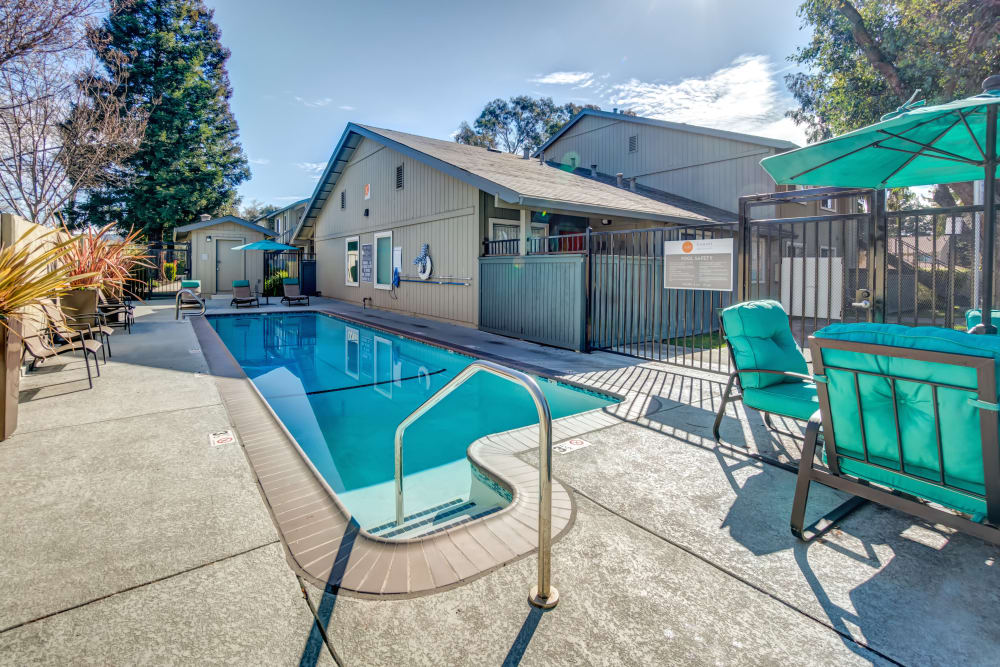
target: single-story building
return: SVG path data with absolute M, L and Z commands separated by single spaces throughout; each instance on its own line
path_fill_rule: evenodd
M 219 218 L 203 220 L 173 229 L 173 239 L 175 243 L 190 242 L 190 278 L 201 282 L 202 294 L 231 293 L 233 280 L 249 280 L 251 287 L 263 280 L 263 261 L 260 252 L 251 251 L 247 252 L 232 250 L 233 247 L 275 237 L 272 231 L 235 216 L 227 215 Z
M 350 123 L 344 132 L 289 242 L 314 245 L 317 263 L 317 288 L 323 295 L 357 303 L 367 300 L 374 306 L 471 326 L 480 326 L 480 257 L 491 254 L 525 256 L 533 238 L 567 236 L 571 246 L 587 228 L 617 230 L 736 221 L 732 213 L 691 200 L 661 192 L 638 192 L 606 179 L 523 156 L 395 131 Z M 432 259 L 430 276 L 422 259 L 425 250 Z

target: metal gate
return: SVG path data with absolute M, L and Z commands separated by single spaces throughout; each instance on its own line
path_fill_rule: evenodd
M 143 250 L 148 257 L 149 267 L 140 267 L 133 279 L 132 291 L 143 300 L 158 297 L 174 297 L 180 288 L 181 281 L 189 279 L 191 274 L 191 247 L 189 242 L 180 243 L 168 242 L 152 242 Z
M 983 206 L 886 211 L 885 191 L 814 188 L 746 197 L 740 199 L 740 300 L 771 298 L 780 301 L 788 314 L 797 343 L 807 352 L 809 335 L 830 324 L 841 322 L 880 322 L 965 329 L 964 311 L 978 306 L 981 287 L 978 277 L 982 259 Z
M 287 278 L 299 279 L 302 293 L 311 295 L 315 294 L 315 257 L 300 251 L 271 251 L 263 253 L 263 293 L 268 296 L 283 296 L 282 279 Z M 306 278 L 311 278 L 311 284 L 307 284 Z
M 734 292 L 702 289 L 665 289 L 665 243 L 672 241 L 734 238 L 737 234 L 737 225 L 725 223 L 697 226 L 673 227 L 590 233 L 587 245 L 588 262 L 587 289 L 587 336 L 590 349 L 608 351 L 700 369 L 724 371 L 729 364 L 717 312 L 733 302 Z

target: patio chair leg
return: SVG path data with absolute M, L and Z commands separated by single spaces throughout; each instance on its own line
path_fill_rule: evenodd
M 795 537 L 805 542 L 810 542 L 830 531 L 841 520 L 868 502 L 865 498 L 853 496 L 807 527 L 803 527 L 810 485 L 813 478 L 813 466 L 821 423 L 819 419 L 813 418 L 808 424 L 798 470 L 796 486 L 790 523 L 791 531 Z
M 90 389 L 94 388 L 93 387 L 92 375 L 87 357 L 87 352 L 84 348 L 83 354 L 87 373 L 88 379 L 88 384 Z
M 110 344 L 110 335 L 104 332 L 104 342 L 107 349 L 107 354 L 109 358 L 113 357 Z
M 739 400 L 739 397 L 730 398 L 730 394 L 736 378 L 736 373 L 730 375 L 722 399 L 721 404 L 712 428 L 713 437 L 717 443 L 721 442 L 720 427 L 722 420 L 725 414 L 725 410 L 729 402 Z

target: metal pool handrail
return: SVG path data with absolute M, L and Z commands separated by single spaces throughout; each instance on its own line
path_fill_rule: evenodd
M 396 524 L 400 526 L 404 522 L 403 505 L 403 434 L 408 427 L 475 374 L 484 371 L 516 383 L 527 389 L 535 404 L 539 420 L 539 502 L 538 525 L 538 574 L 537 585 L 530 590 L 529 603 L 544 608 L 552 608 L 558 603 L 558 591 L 550 582 L 551 556 L 551 511 L 552 481 L 551 468 L 552 454 L 551 413 L 547 400 L 535 379 L 524 373 L 489 361 L 474 361 L 418 407 L 399 424 L 395 433 L 395 466 Z
M 188 294 L 200 305 L 200 309 L 197 315 L 204 315 L 206 311 L 206 302 L 198 296 L 194 291 L 189 288 L 183 288 L 178 291 L 175 300 L 175 320 L 179 318 L 182 307 L 181 303 L 183 294 Z

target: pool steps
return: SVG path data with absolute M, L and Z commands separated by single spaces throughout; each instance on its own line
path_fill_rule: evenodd
M 496 505 L 484 507 L 474 502 L 463 499 L 456 499 L 422 511 L 406 516 L 402 525 L 398 527 L 394 520 L 366 529 L 373 535 L 385 538 L 407 539 L 432 534 L 460 524 L 492 514 L 502 508 Z

